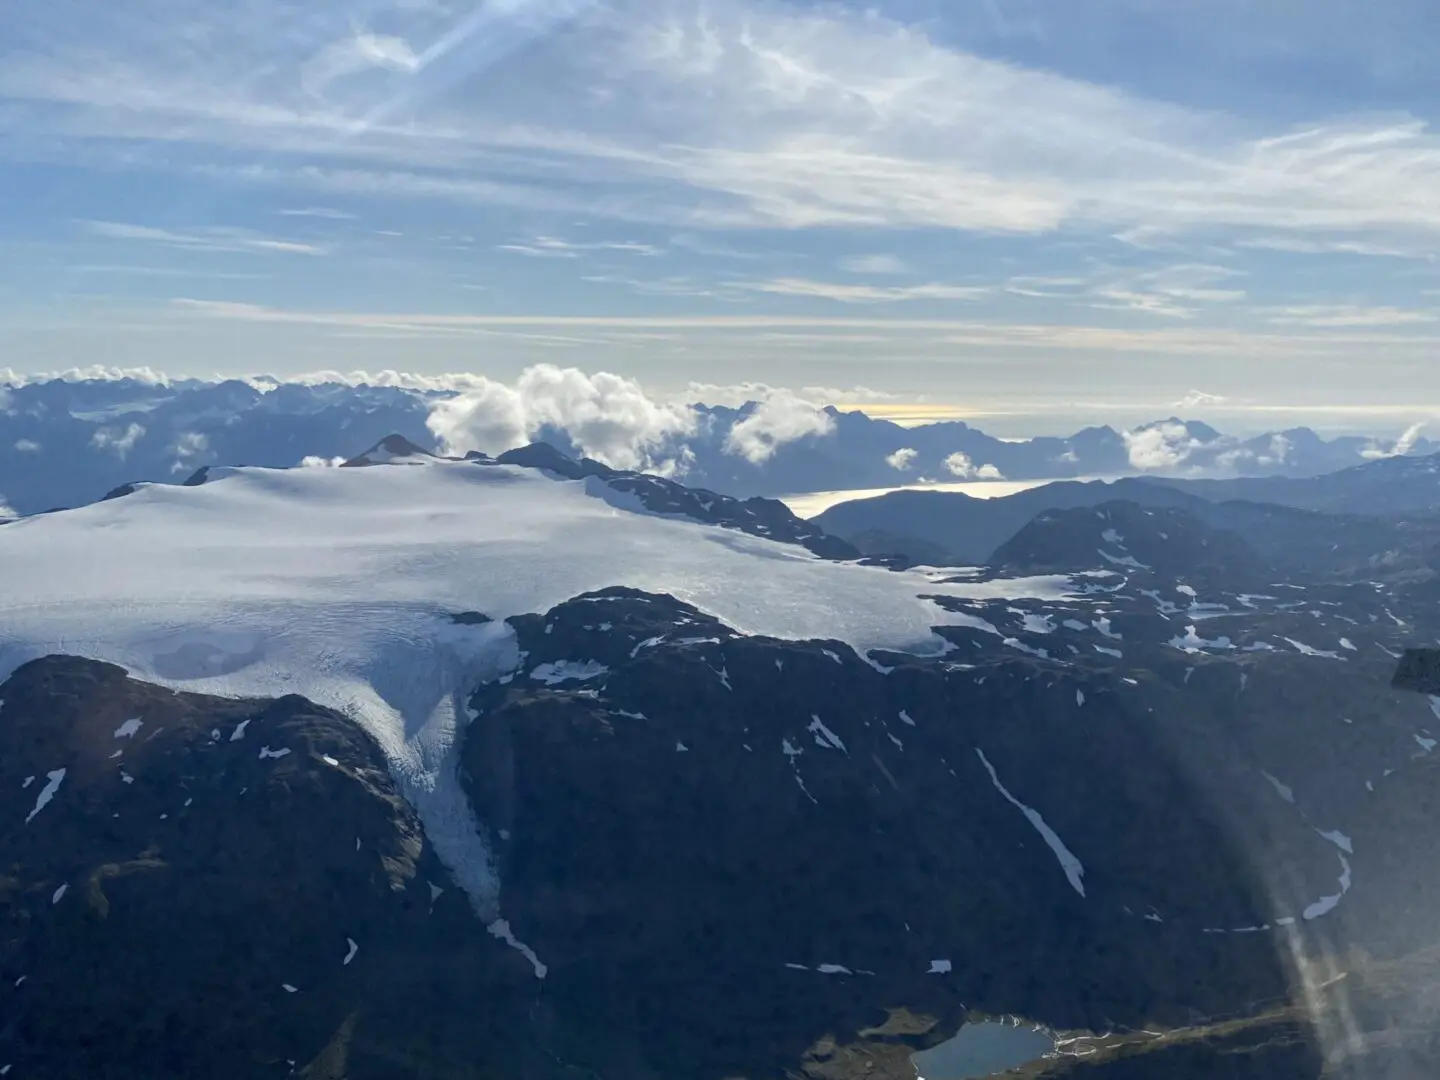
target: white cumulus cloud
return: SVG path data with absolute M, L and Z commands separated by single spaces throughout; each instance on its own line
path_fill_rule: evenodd
M 208 448 L 208 437 L 202 433 L 196 432 L 184 432 L 177 439 L 170 451 L 176 455 L 176 460 L 172 463 L 171 472 L 176 473 L 183 471 L 190 467 L 194 458 L 205 452 Z
M 1391 448 L 1387 449 L 1374 442 L 1361 452 L 1361 456 L 1369 460 L 1376 460 L 1386 458 L 1403 456 L 1410 453 L 1416 445 L 1426 422 L 1422 421 L 1414 424 L 1405 430 L 1395 444 Z
M 958 451 L 947 456 L 943 463 L 950 474 L 962 480 L 1004 480 L 1003 475 L 995 465 L 991 464 L 976 465 L 969 455 Z
M 1284 435 L 1276 433 L 1271 437 L 1268 453 L 1261 454 L 1257 459 L 1261 465 L 1276 465 L 1285 463 L 1294 447 L 1292 441 Z
M 912 467 L 914 460 L 918 455 L 918 451 L 913 448 L 901 448 L 886 457 L 885 461 L 890 467 L 899 471 L 907 471 Z
M 14 520 L 20 516 L 8 503 L 3 495 L 4 494 L 0 494 L 0 522 Z
M 1246 447 L 1240 447 L 1220 453 L 1215 459 L 1215 466 L 1222 471 L 1235 471 L 1243 464 L 1253 463 L 1261 468 L 1274 468 L 1286 463 L 1294 447 L 1292 441 L 1284 435 L 1278 433 L 1271 436 L 1267 448 L 1259 450 Z
M 1183 423 L 1167 421 L 1140 429 L 1123 433 L 1130 463 L 1135 468 L 1148 471 L 1170 469 L 1181 465 L 1203 444 L 1190 433 Z
M 154 386 L 168 386 L 171 380 L 168 376 L 148 367 L 125 368 L 101 365 L 92 365 L 84 368 L 74 367 L 65 370 L 40 373 L 21 373 L 12 368 L 0 368 L 0 383 L 15 388 L 55 380 L 67 382 L 132 380 Z M 0 386 L 0 410 L 6 406 L 6 386 Z
M 132 422 L 124 428 L 100 428 L 92 436 L 91 443 L 95 448 L 113 453 L 123 461 L 141 437 L 145 436 L 146 429 L 138 423 Z
M 834 418 L 824 410 L 788 391 L 774 390 L 749 415 L 733 426 L 725 441 L 725 451 L 757 464 L 770 460 L 782 445 L 809 436 L 824 436 L 832 433 L 835 428 Z
M 172 448 L 173 452 L 183 458 L 193 457 L 208 450 L 208 437 L 202 433 L 196 432 L 185 432 L 180 435 Z
M 14 448 L 17 452 L 26 453 L 38 453 L 41 449 L 41 444 L 31 439 L 21 438 L 14 443 Z
M 463 453 L 473 449 L 494 454 L 526 443 L 545 426 L 562 430 L 582 453 L 619 469 L 666 469 L 666 462 L 656 459 L 669 441 L 696 431 L 697 416 L 689 406 L 652 399 L 636 381 L 607 372 L 591 373 L 544 364 L 525 369 L 513 385 L 480 377 L 470 390 L 434 405 L 427 423 L 449 453 Z

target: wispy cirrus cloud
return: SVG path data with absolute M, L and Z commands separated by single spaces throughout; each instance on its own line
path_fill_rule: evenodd
M 327 253 L 327 248 L 315 244 L 266 236 L 244 228 L 209 226 L 183 231 L 135 224 L 107 221 L 87 221 L 82 224 L 91 234 L 113 240 L 137 241 L 196 251 L 240 252 L 321 255 Z
M 561 258 L 575 258 L 586 252 L 618 252 L 646 256 L 655 256 L 662 253 L 662 249 L 653 245 L 625 240 L 589 242 L 577 242 L 549 236 L 538 236 L 524 242 L 516 242 L 496 245 L 496 250 L 534 257 Z
M 904 275 L 912 273 L 910 265 L 898 255 L 886 253 L 854 255 L 841 259 L 840 268 L 853 274 Z
M 639 296 L 658 297 L 697 298 L 734 303 L 745 303 L 753 299 L 753 295 L 730 284 L 699 281 L 687 275 L 676 275 L 655 279 L 644 279 L 615 274 L 593 274 L 582 277 L 584 281 L 596 284 L 620 286 Z
M 1193 319 L 1208 306 L 1234 303 L 1246 299 L 1246 290 L 1234 287 L 1237 278 L 1245 277 L 1245 272 L 1231 267 L 1202 263 L 1187 262 L 1162 264 L 1147 269 L 1096 267 L 1086 276 L 1019 275 L 1005 280 L 1001 286 L 1004 292 L 1033 299 L 1065 301 L 1097 309 L 1129 312 L 1175 319 Z
M 1440 321 L 1440 311 L 1400 308 L 1389 306 L 1369 306 L 1346 304 L 1312 304 L 1262 309 L 1266 321 L 1282 325 L 1297 325 L 1321 328 L 1374 327 L 1433 324 Z
M 283 216 L 294 217 L 307 217 L 334 220 L 355 220 L 357 215 L 344 210 L 328 207 L 317 206 L 313 207 L 289 208 L 280 209 L 278 213 Z
M 1240 289 L 1214 287 L 1216 283 L 1238 276 L 1240 272 L 1224 267 L 1200 264 L 1181 264 L 1135 274 L 1115 282 L 1098 286 L 1092 290 L 1092 304 L 1097 307 L 1136 311 L 1170 317 L 1188 319 L 1195 317 L 1199 305 L 1232 302 L 1244 299 L 1246 292 Z
M 195 319 L 313 327 L 364 334 L 410 333 L 447 338 L 468 336 L 539 337 L 578 347 L 621 341 L 623 334 L 665 335 L 688 349 L 728 340 L 748 352 L 779 347 L 786 337 L 833 362 L 836 349 L 851 343 L 864 346 L 865 353 L 893 356 L 900 351 L 921 355 L 929 361 L 964 348 L 990 356 L 1025 354 L 1044 357 L 1073 353 L 1103 356 L 1132 355 L 1175 359 L 1208 358 L 1230 361 L 1243 356 L 1245 371 L 1253 373 L 1255 359 L 1277 362 L 1318 358 L 1345 359 L 1361 344 L 1396 354 L 1409 364 L 1431 355 L 1439 339 L 1419 328 L 1358 327 L 1342 336 L 1326 328 L 1294 327 L 1253 330 L 1192 325 L 1143 329 L 1072 323 L 1061 324 L 954 318 L 916 318 L 885 313 L 836 315 L 805 313 L 571 315 L 336 311 L 311 310 L 194 298 L 176 298 L 169 303 L 176 315 Z
M 1034 354 L 1033 366 L 1009 377 L 1041 386 L 1076 352 L 1140 358 L 1333 356 L 1335 329 L 1405 362 L 1434 343 L 1425 276 L 1440 253 L 1440 146 L 1434 89 L 1417 66 L 1387 84 L 1385 113 L 1306 84 L 1267 94 L 1268 72 L 1241 60 L 1245 20 L 1301 24 L 1305 18 L 1228 9 L 1235 37 L 1224 84 L 1195 76 L 1184 35 L 1162 41 L 1167 62 L 1097 64 L 1086 49 L 1134 23 L 1133 0 L 1102 0 L 1093 37 L 1048 33 L 1074 16 L 1015 0 L 998 21 L 949 5 L 920 23 L 900 0 L 803 5 L 780 0 L 391 0 L 358 6 L 351 0 L 245 0 L 218 7 L 191 0 L 70 1 L 0 9 L 0 182 L 55 164 L 87 177 L 73 206 L 40 227 L 59 245 L 86 244 L 83 257 L 56 256 L 48 288 L 77 289 L 78 266 L 158 265 L 104 282 L 140 294 L 194 251 L 236 256 L 203 260 L 213 274 L 245 274 L 261 253 L 274 280 L 234 289 L 227 308 L 189 309 L 186 334 L 205 320 L 263 324 L 283 348 L 313 332 L 410 344 L 485 336 L 552 349 L 585 348 L 629 334 L 636 364 L 703 364 L 704 345 L 685 334 L 729 309 L 782 319 L 817 310 L 860 322 L 723 324 L 785 362 L 846 334 L 845 362 L 926 364 L 958 386 L 999 355 Z M 1335 306 L 1356 289 L 1326 268 L 1372 261 L 1363 301 Z M 150 246 L 146 257 L 95 257 L 97 240 Z M 595 309 L 641 321 L 623 326 L 557 321 Z M 490 316 L 547 311 L 558 318 L 506 326 Z M 685 329 L 644 322 L 660 310 L 694 319 Z M 395 297 L 427 276 L 457 286 Z M 1122 379 L 1121 361 L 1102 361 L 1091 377 Z M 32 339 L 33 362 L 51 364 L 49 343 Z M 34 190 L 17 218 L 51 205 Z M 1147 21 L 1188 17 L 1147 4 Z M 1157 77 L 1160 66 L 1191 73 L 1184 81 Z M 1413 40 L 1373 55 L 1412 55 Z M 1288 381 L 1273 367 L 1253 377 Z
M 990 286 L 966 286 L 935 282 L 906 286 L 888 286 L 821 281 L 799 278 L 778 278 L 758 281 L 743 281 L 728 283 L 733 287 L 775 295 L 818 298 L 853 304 L 878 304 L 925 300 L 949 300 L 976 301 L 994 292 Z
M 370 69 L 380 69 L 395 72 L 413 73 L 419 70 L 423 60 L 403 38 L 366 32 L 356 32 L 352 36 L 330 43 L 301 66 L 301 82 L 307 92 L 319 96 L 333 80 Z
M 399 166 L 434 181 L 431 197 L 455 197 L 502 165 L 511 182 L 490 189 L 497 201 L 526 190 L 575 197 L 574 168 L 587 178 L 578 200 L 603 215 L 738 227 L 912 226 L 1026 235 L 1085 225 L 1180 232 L 1221 228 L 1369 243 L 1380 233 L 1440 236 L 1440 209 L 1424 194 L 1440 181 L 1440 136 L 1419 118 L 1341 119 L 1257 131 L 1253 120 L 1174 105 L 950 47 L 899 20 L 837 8 L 810 12 L 757 2 L 718 7 L 691 0 L 600 6 L 576 0 L 510 0 L 447 16 L 426 9 L 393 12 L 391 32 L 351 27 L 346 5 L 325 4 L 303 18 L 275 0 L 252 0 L 235 20 L 195 4 L 184 35 L 146 31 L 145 6 L 121 20 L 102 13 L 86 33 L 62 32 L 45 16 L 26 16 L 50 32 L 21 35 L 44 43 L 12 57 L 0 74 L 0 96 L 22 106 L 21 128 L 109 144 L 140 140 L 296 155 L 383 176 Z M 484 94 L 484 81 L 504 71 L 506 94 Z M 520 47 L 527 49 L 526 72 L 505 65 Z

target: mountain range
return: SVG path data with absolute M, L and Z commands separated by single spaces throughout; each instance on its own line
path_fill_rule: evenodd
M 1157 483 L 1158 507 L 1129 497 L 1140 482 L 1107 486 L 1098 505 L 1041 506 L 967 571 L 872 560 L 783 508 L 568 457 L 551 446 L 447 458 L 397 432 L 333 468 L 212 467 L 0 528 L 0 1071 L 11 1077 L 297 1076 L 309 1078 L 915 1080 L 911 1054 L 1006 1016 L 1042 1026 L 1054 1048 L 1017 1076 L 1106 1080 L 1420 1080 L 1439 1057 L 1434 898 L 1440 895 L 1440 700 L 1389 685 L 1404 650 L 1440 636 L 1435 567 L 1373 559 L 1368 532 L 1343 561 L 1315 538 L 1330 512 L 1207 500 Z
M 1203 423 L 1172 418 L 1126 431 L 1094 426 L 1067 436 L 1004 441 L 959 421 L 905 427 L 858 412 L 793 403 L 783 409 L 768 401 L 733 408 L 698 404 L 684 408 L 682 430 L 634 435 L 621 454 L 692 485 L 740 497 L 893 486 L 922 481 L 1055 479 L 1129 474 L 1305 477 L 1330 472 L 1377 457 L 1434 454 L 1440 447 L 1413 432 L 1399 440 L 1348 436 L 1327 440 L 1303 427 L 1244 439 L 1226 435 Z M 333 383 L 305 384 L 274 380 L 174 381 L 119 379 L 37 380 L 0 389 L 0 505 L 22 515 L 88 503 L 127 482 L 179 482 L 200 466 L 212 464 L 281 467 L 342 459 L 394 432 L 431 451 L 500 453 L 512 446 L 442 445 L 434 410 L 461 397 L 463 391 Z M 606 456 L 586 445 L 595 415 L 537 421 L 528 436 L 552 444 L 569 457 Z M 599 426 L 623 431 L 632 418 L 619 411 Z M 466 432 L 447 431 L 447 440 L 469 440 Z
M 1149 508 L 1181 511 L 1212 528 L 1230 531 L 1245 539 L 1277 573 L 1328 573 L 1367 576 L 1426 573 L 1440 565 L 1440 455 L 1381 459 L 1316 478 L 1248 478 L 1220 481 L 1146 477 L 1122 478 L 1114 481 L 1056 482 L 1001 497 L 982 499 L 959 492 L 902 490 L 839 504 L 813 518 L 815 524 L 870 554 L 904 555 L 912 561 L 940 565 L 984 565 L 997 549 L 1040 513 L 1088 508 L 1120 500 Z

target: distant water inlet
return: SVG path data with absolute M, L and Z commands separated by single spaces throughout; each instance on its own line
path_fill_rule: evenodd
M 956 492 L 983 499 L 1004 497 L 1047 484 L 1057 482 L 1057 478 L 1010 481 L 960 481 L 902 485 L 884 488 L 856 489 L 795 493 L 777 496 L 800 518 L 812 518 L 841 503 L 856 500 L 873 498 L 896 491 L 911 490 L 938 492 Z M 1059 478 L 1084 482 L 1099 479 L 1115 479 L 1111 477 L 1082 476 Z
M 1032 1062 L 1055 1049 L 1055 1036 L 1044 1028 L 1011 1019 L 967 1023 L 951 1040 L 912 1056 L 920 1080 L 980 1080 L 998 1075 Z

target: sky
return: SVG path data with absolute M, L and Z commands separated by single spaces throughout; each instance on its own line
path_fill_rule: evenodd
M 833 400 L 900 417 L 957 416 L 997 430 L 1150 419 L 1178 410 L 1257 429 L 1304 421 L 1331 428 L 1395 428 L 1440 415 L 1440 15 L 1432 0 L 886 0 L 863 4 L 733 0 L 49 0 L 0 6 L 0 365 L 30 373 L 100 365 L 199 376 L 323 371 L 477 372 L 506 380 L 539 363 L 618 373 L 661 391 L 746 384 L 824 388 Z

